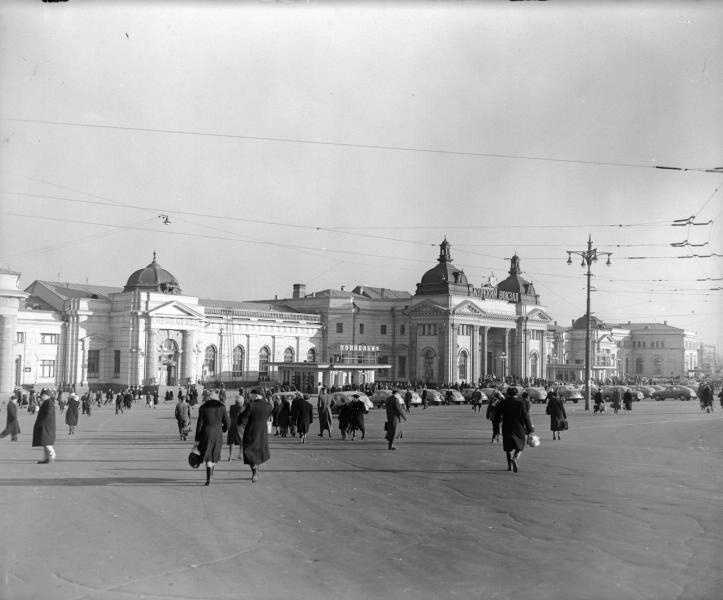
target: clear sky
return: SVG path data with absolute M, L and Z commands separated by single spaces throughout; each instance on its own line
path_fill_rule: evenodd
M 723 173 L 703 172 L 723 165 L 723 2 L 602 2 L 372 3 L 91 2 L 74 0 L 66 3 L 12 2 L 0 5 L 0 263 L 21 272 L 23 286 L 40 279 L 122 286 L 131 272 L 150 263 L 155 249 L 159 263 L 178 278 L 185 294 L 211 298 L 243 300 L 291 296 L 292 283 L 305 283 L 309 291 L 361 284 L 414 291 L 423 273 L 436 264 L 439 244 L 446 235 L 455 261 L 476 286 L 493 274 L 503 280 L 515 251 L 552 317 L 565 326 L 585 312 L 585 278 L 578 258 L 568 267 L 566 250 L 583 250 L 590 235 L 597 249 L 613 253 L 611 266 L 595 265 L 593 312 L 607 322 L 664 321 L 696 332 L 722 350 Z M 674 220 L 691 218 L 704 225 L 672 226 Z M 655 169 L 656 165 L 692 169 L 685 171 Z

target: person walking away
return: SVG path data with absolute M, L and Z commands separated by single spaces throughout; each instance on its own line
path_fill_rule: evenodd
M 237 396 L 234 402 L 229 409 L 229 420 L 230 422 L 227 434 L 228 456 L 228 461 L 232 461 L 233 446 L 236 445 L 239 447 L 238 459 L 244 458 L 241 452 L 242 442 L 242 428 L 238 425 L 239 417 L 243 409 L 244 401 L 241 396 Z
M 0 438 L 3 438 L 10 434 L 11 437 L 11 441 L 17 441 L 17 437 L 21 432 L 17 415 L 17 408 L 18 406 L 17 399 L 13 394 L 9 400 L 6 409 L 7 416 L 5 429 L 0 434 Z
M 629 414 L 632 410 L 632 405 L 633 401 L 632 394 L 630 388 L 626 388 L 626 389 L 623 395 L 623 404 L 624 414 Z
M 621 408 L 622 403 L 621 402 L 622 398 L 620 390 L 617 386 L 613 390 L 611 398 L 611 405 L 613 409 L 613 414 L 618 414 Z
M 343 440 L 346 440 L 351 423 L 351 404 L 345 397 L 341 397 L 341 404 L 338 411 L 339 429 Z
M 535 430 L 531 421 L 526 403 L 518 395 L 517 387 L 512 386 L 507 388 L 505 398 L 499 402 L 495 419 L 496 423 L 501 423 L 501 430 L 504 450 L 507 458 L 508 471 L 518 472 L 518 464 L 520 456 L 525 447 L 527 436 Z
M 548 401 L 546 409 L 546 414 L 550 416 L 550 428 L 553 433 L 553 440 L 560 440 L 560 431 L 565 430 L 568 428 L 567 418 L 564 404 L 554 391 L 550 391 L 548 398 Z
M 239 417 L 240 425 L 244 428 L 242 442 L 244 463 L 250 466 L 252 473 L 251 481 L 255 483 L 258 479 L 259 466 L 270 459 L 270 453 L 268 443 L 268 434 L 267 423 L 272 411 L 271 405 L 264 400 L 257 390 L 252 390 L 247 404 Z
M 388 450 L 397 450 L 394 444 L 394 440 L 402 437 L 402 429 L 401 422 L 407 420 L 405 415 L 406 409 L 398 390 L 394 390 L 392 394 L 385 403 L 386 415 L 385 432 L 386 430 L 385 439 L 388 441 Z
M 594 414 L 600 413 L 601 415 L 605 410 L 605 404 L 604 399 L 602 395 L 601 390 L 598 389 L 594 395 Z
M 496 419 L 497 409 L 499 403 L 503 398 L 502 394 L 499 391 L 495 390 L 494 394 L 490 397 L 488 406 L 486 412 L 486 419 L 491 421 L 493 429 L 490 444 L 494 444 L 495 440 L 498 444 L 500 441 L 500 432 L 499 423 Z
M 210 485 L 215 464 L 219 462 L 223 445 L 223 433 L 227 431 L 229 424 L 228 413 L 224 405 L 220 402 L 216 393 L 212 393 L 207 401 L 200 406 L 197 421 L 195 440 L 198 446 L 202 461 L 206 466 L 206 486 Z
M 365 419 L 364 415 L 367 414 L 368 410 L 360 398 L 358 394 L 354 394 L 352 403 L 351 404 L 351 414 L 350 425 L 352 440 L 355 439 L 356 432 L 358 429 L 361 433 L 361 439 L 365 439 Z
M 190 406 L 183 397 L 180 397 L 178 402 L 175 407 L 174 414 L 177 422 L 180 438 L 184 442 L 191 430 L 191 413 Z
M 309 431 L 311 422 L 313 424 L 313 406 L 308 400 L 309 396 L 305 394 L 306 395 L 298 396 L 299 402 L 297 409 L 296 428 L 300 438 L 300 443 L 305 443 L 306 437 Z
M 424 386 L 421 394 L 422 402 L 423 409 L 426 409 L 428 406 L 428 392 L 426 386 Z
M 475 387 L 475 388 L 472 394 L 472 407 L 475 412 L 481 413 L 482 401 L 482 393 L 479 388 Z
M 278 424 L 281 438 L 287 438 L 289 429 L 291 422 L 291 404 L 287 397 L 283 395 L 281 402 L 281 407 L 278 416 Z
M 412 394 L 410 389 L 407 389 L 405 393 L 404 400 L 405 409 L 407 413 L 409 413 L 412 400 Z
M 74 435 L 78 423 L 79 413 L 78 414 L 79 405 L 78 396 L 73 392 L 69 397 L 67 403 L 67 409 L 65 418 L 65 422 L 69 428 L 68 435 Z
M 330 404 L 330 400 L 331 396 L 325 393 L 325 391 L 321 391 L 319 394 L 317 406 L 318 412 L 318 417 L 320 430 L 319 437 L 323 437 L 324 431 L 328 431 L 329 438 L 332 438 L 332 427 L 333 419 Z
M 56 457 L 56 453 L 53 447 L 56 436 L 56 421 L 55 416 L 56 408 L 55 403 L 48 390 L 44 388 L 40 394 L 40 404 L 33 430 L 32 447 L 43 447 L 44 451 L 44 458 L 37 463 L 40 464 L 47 464 L 55 461 Z
M 272 427 L 274 430 L 274 435 L 278 437 L 280 435 L 279 426 L 279 414 L 281 410 L 281 401 L 278 396 L 274 396 L 272 400 L 273 401 L 272 410 Z

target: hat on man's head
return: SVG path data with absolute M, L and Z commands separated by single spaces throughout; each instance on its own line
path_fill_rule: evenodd
M 76 399 L 76 400 L 78 399 L 78 395 L 75 393 L 71 393 L 69 396 L 69 398 Z
M 515 387 L 511 386 L 507 388 L 506 392 L 507 396 L 508 396 L 512 397 L 517 395 L 518 393 L 518 389 Z
M 210 400 L 219 400 L 219 396 L 217 392 L 213 391 L 209 393 L 208 398 Z

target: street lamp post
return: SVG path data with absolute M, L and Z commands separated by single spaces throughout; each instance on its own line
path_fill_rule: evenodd
M 580 256 L 582 260 L 581 265 L 583 268 L 587 266 L 586 278 L 587 282 L 586 307 L 586 327 L 585 350 L 585 411 L 590 410 L 590 391 L 591 363 L 590 356 L 591 352 L 590 348 L 591 342 L 591 300 L 590 296 L 591 288 L 591 263 L 598 261 L 599 257 L 603 256 L 607 256 L 606 266 L 610 266 L 610 256 L 613 254 L 609 252 L 600 252 L 592 246 L 591 236 L 588 237 L 587 250 L 577 251 L 578 250 L 567 251 L 568 257 L 567 264 L 572 265 L 572 255 Z

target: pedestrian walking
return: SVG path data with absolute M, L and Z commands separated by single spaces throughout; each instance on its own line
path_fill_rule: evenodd
M 546 414 L 550 416 L 550 428 L 553 433 L 553 439 L 561 440 L 560 432 L 568 429 L 568 425 L 566 413 L 563 401 L 558 396 L 553 390 L 548 396 L 548 401 L 546 409 Z
M 259 466 L 270 459 L 270 453 L 268 443 L 268 420 L 271 415 L 272 408 L 256 390 L 252 390 L 249 400 L 239 418 L 240 424 L 244 428 L 242 442 L 244 463 L 250 466 L 252 473 L 251 482 L 257 482 Z
M 598 389 L 594 395 L 594 414 L 601 414 L 606 411 L 605 403 L 604 399 L 600 390 Z
M 179 400 L 175 407 L 174 414 L 176 419 L 181 441 L 185 441 L 191 430 L 191 411 L 190 406 L 184 397 L 179 397 Z
M 277 419 L 280 435 L 281 437 L 285 438 L 287 437 L 291 422 L 291 404 L 287 397 L 283 396 L 281 400 L 280 407 Z
M 79 402 L 77 394 L 71 393 L 68 399 L 65 420 L 66 426 L 67 424 L 69 428 L 68 435 L 74 435 L 78 423 L 80 402 Z
M 243 430 L 239 423 L 239 418 L 243 408 L 244 400 L 242 396 L 237 396 L 234 402 L 229 409 L 229 425 L 227 434 L 228 456 L 228 461 L 232 461 L 233 446 L 236 445 L 239 447 L 238 456 L 239 460 L 243 458 L 242 451 L 242 438 Z
M 223 433 L 227 431 L 229 424 L 229 418 L 225 406 L 220 402 L 216 393 L 212 393 L 207 401 L 200 406 L 197 421 L 195 438 L 202 461 L 206 466 L 206 486 L 210 485 L 215 465 L 220 461 L 222 448 L 224 442 Z
M 353 394 L 351 405 L 350 428 L 352 439 L 353 441 L 355 439 L 356 431 L 361 431 L 361 439 L 365 439 L 365 414 L 367 414 L 368 410 L 361 399 L 358 394 Z
M 341 405 L 339 406 L 338 415 L 339 429 L 341 434 L 342 440 L 346 440 L 350 428 L 352 415 L 351 410 L 351 404 L 345 396 L 340 399 Z
M 507 459 L 508 471 L 518 472 L 520 455 L 524 450 L 528 435 L 535 431 L 531 421 L 527 405 L 518 395 L 517 387 L 511 386 L 506 389 L 506 397 L 499 402 L 495 416 L 495 420 L 501 427 L 503 446 Z
M 632 394 L 630 388 L 626 388 L 626 389 L 623 395 L 623 408 L 624 414 L 629 414 L 632 410 L 632 405 L 633 401 Z
M 622 406 L 622 396 L 619 388 L 615 387 L 612 392 L 611 401 L 611 405 L 613 409 L 613 414 L 618 414 Z
M 309 395 L 298 395 L 294 402 L 298 401 L 296 409 L 296 419 L 295 423 L 297 432 L 299 433 L 300 443 L 305 443 L 306 437 L 309 431 L 310 425 L 313 421 L 313 405 L 308 401 Z M 294 407 L 292 403 L 292 415 L 294 412 Z
M 496 419 L 497 409 L 499 402 L 505 397 L 496 389 L 490 397 L 486 413 L 486 419 L 492 423 L 492 436 L 489 444 L 491 444 L 500 442 L 500 432 L 499 423 Z
M 327 431 L 330 439 L 332 436 L 332 430 L 333 418 L 330 403 L 331 396 L 325 393 L 323 389 L 319 394 L 317 406 L 320 431 L 319 437 L 323 437 L 325 431 Z
M 388 441 L 388 450 L 396 450 L 394 443 L 394 439 L 402 438 L 402 429 L 401 422 L 407 420 L 405 414 L 406 410 L 405 405 L 400 395 L 398 390 L 394 390 L 392 394 L 387 400 L 385 404 L 386 413 L 385 432 L 386 430 L 385 439 Z
M 17 415 L 17 408 L 18 406 L 17 399 L 13 394 L 9 400 L 6 409 L 7 416 L 5 429 L 0 434 L 0 438 L 3 438 L 10 434 L 11 437 L 11 441 L 17 441 L 18 437 L 17 437 L 21 432 Z
M 53 446 L 56 438 L 56 422 L 55 415 L 56 409 L 55 402 L 48 390 L 45 387 L 40 394 L 40 405 L 38 409 L 33 431 L 32 447 L 43 447 L 44 451 L 44 458 L 38 461 L 38 464 L 47 464 L 55 461 L 56 457 L 56 453 Z

